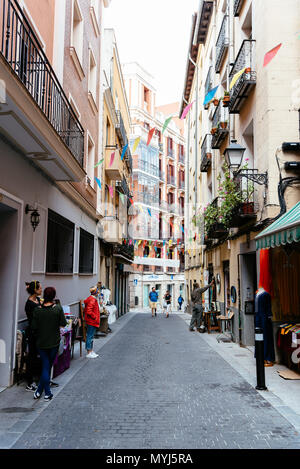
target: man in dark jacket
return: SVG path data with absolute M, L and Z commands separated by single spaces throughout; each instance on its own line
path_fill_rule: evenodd
M 196 325 L 198 331 L 199 329 L 201 324 L 203 313 L 202 298 L 202 294 L 209 288 L 213 285 L 214 281 L 214 278 L 211 283 L 206 286 L 202 288 L 201 289 L 198 283 L 194 283 L 194 288 L 192 294 L 191 292 L 191 297 L 193 309 L 192 316 L 189 328 L 190 331 L 194 331 L 194 325 Z

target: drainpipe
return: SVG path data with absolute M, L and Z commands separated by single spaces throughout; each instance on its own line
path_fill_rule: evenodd
M 228 20 L 228 24 L 229 32 L 228 30 L 229 38 L 229 63 L 227 66 L 227 90 L 229 90 L 230 80 L 229 82 L 230 64 L 233 64 L 235 59 L 234 54 L 234 32 L 235 34 L 234 25 L 234 21 L 233 10 L 231 15 L 231 10 L 230 8 L 231 2 L 228 2 L 227 8 Z M 229 127 L 230 141 L 234 139 L 235 139 L 235 115 L 229 115 Z M 232 3 L 232 7 L 233 9 L 233 5 Z
M 195 116 L 196 114 L 195 121 L 195 211 L 196 213 L 197 201 L 197 184 L 198 156 L 198 110 L 199 88 L 199 69 L 197 65 L 193 60 L 189 53 L 189 59 L 196 69 L 196 95 Z

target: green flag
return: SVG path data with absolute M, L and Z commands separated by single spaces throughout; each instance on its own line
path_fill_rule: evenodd
M 168 126 L 173 117 L 172 115 L 170 118 L 169 116 L 169 118 L 165 120 L 165 122 L 163 126 L 162 133 L 162 135 Z

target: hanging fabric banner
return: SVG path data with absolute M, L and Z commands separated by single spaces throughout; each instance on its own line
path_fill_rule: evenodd
M 242 76 L 246 69 L 246 67 L 245 67 L 234 75 L 230 84 L 229 90 L 230 88 L 230 91 L 241 76 Z
M 155 129 L 156 128 L 152 128 L 149 132 L 148 137 L 147 146 L 149 145 L 152 139 Z
M 162 131 L 162 135 L 168 126 L 173 117 L 172 115 L 171 117 L 167 118 L 164 123 Z
M 97 163 L 96 163 L 94 167 L 96 168 L 97 167 L 104 162 L 104 159 L 102 159 Z
M 95 177 L 95 181 L 96 181 L 100 189 L 102 189 L 101 182 L 99 178 Z
M 125 155 L 128 148 L 128 144 L 126 144 L 126 145 L 123 149 L 121 157 L 122 162 Z
M 110 162 L 110 167 L 111 167 L 114 161 L 115 156 L 115 152 L 114 151 L 111 155 Z
M 265 54 L 264 58 L 264 62 L 263 67 L 267 66 L 274 58 L 277 54 L 282 45 L 282 43 L 279 44 L 279 45 L 275 47 L 271 50 Z
M 135 139 L 134 144 L 132 148 L 132 152 L 133 154 L 136 150 L 140 142 L 141 138 L 142 137 L 139 137 Z
M 109 190 L 111 197 L 112 199 L 114 195 L 113 186 L 109 186 Z
M 125 200 L 123 199 L 125 199 L 125 195 L 120 192 L 119 191 L 119 196 L 123 205 L 124 205 Z
M 180 118 L 181 120 L 185 119 L 185 118 L 190 110 L 195 101 L 195 99 L 193 102 L 187 105 L 183 111 L 183 112 Z
M 203 104 L 204 106 L 210 102 L 214 97 L 219 86 L 218 84 L 218 86 L 209 91 L 205 97 L 204 103 Z

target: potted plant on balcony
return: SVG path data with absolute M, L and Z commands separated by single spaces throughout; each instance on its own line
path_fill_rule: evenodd
M 227 91 L 224 92 L 223 103 L 223 107 L 228 107 L 230 100 L 230 93 Z
M 220 121 L 218 125 L 218 127 L 222 129 L 226 129 L 228 124 L 228 121 Z
M 251 67 L 248 67 L 246 68 L 244 73 L 249 74 L 247 73 L 251 73 Z
M 214 97 L 213 102 L 213 103 L 216 108 L 219 104 L 219 99 L 215 98 Z
M 245 215 L 249 215 L 254 214 L 254 203 L 253 198 L 254 190 L 254 186 L 252 183 L 248 185 L 247 189 L 244 189 L 242 192 L 241 213 Z
M 217 127 L 215 126 L 216 127 L 212 127 L 211 132 L 212 136 L 213 134 L 214 136 L 217 131 Z

